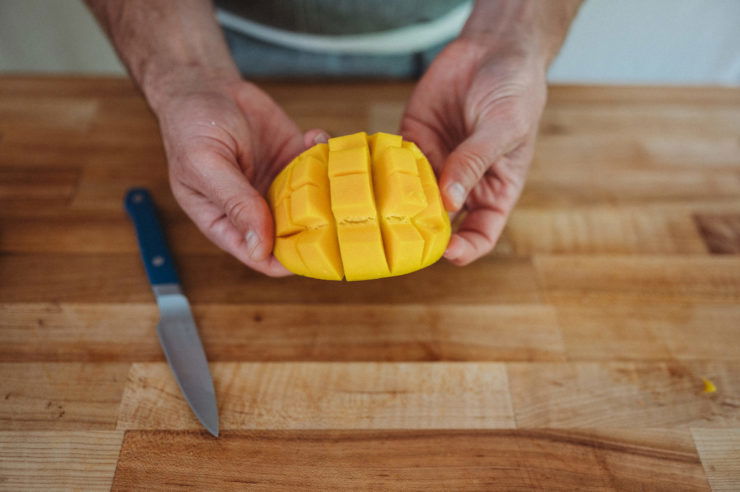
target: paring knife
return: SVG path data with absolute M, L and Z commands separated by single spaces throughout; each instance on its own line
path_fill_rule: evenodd
M 146 188 L 131 188 L 125 196 L 125 207 L 135 227 L 142 259 L 160 311 L 160 319 L 157 327 L 157 331 L 161 346 L 182 392 L 194 413 L 203 426 L 213 435 L 217 437 L 219 433 L 219 420 L 214 388 L 206 357 L 187 298 L 182 293 L 172 256 L 168 248 L 163 231 L 158 220 L 153 199 Z

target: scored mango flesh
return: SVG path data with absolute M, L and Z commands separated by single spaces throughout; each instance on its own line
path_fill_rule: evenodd
M 450 237 L 450 221 L 443 205 L 434 173 L 427 159 L 413 142 L 403 141 L 401 136 L 383 133 L 371 135 L 363 132 L 330 139 L 328 144 L 318 144 L 299 155 L 276 177 L 269 190 L 268 197 L 275 221 L 274 255 L 290 272 L 309 277 L 331 280 L 367 280 L 410 273 L 430 265 L 442 256 Z

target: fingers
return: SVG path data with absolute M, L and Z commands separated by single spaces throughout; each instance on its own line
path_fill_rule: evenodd
M 223 249 L 251 268 L 267 275 L 274 277 L 280 277 L 292 274 L 272 255 L 268 255 L 265 259 L 260 260 L 256 260 L 250 255 L 241 235 L 231 223 L 227 216 L 222 216 L 211 223 L 210 231 L 206 231 L 206 236 Z
M 207 238 L 220 248 L 229 253 L 254 270 L 273 277 L 280 277 L 290 275 L 289 271 L 283 267 L 275 257 L 271 255 L 260 261 L 255 261 L 247 252 L 245 237 L 236 228 L 222 210 L 208 198 L 199 192 L 173 183 L 173 191 L 181 206 Z
M 228 152 L 215 152 L 210 149 L 188 153 L 177 169 L 186 170 L 185 176 L 172 175 L 173 190 L 181 205 L 203 233 L 218 246 L 231 254 L 251 268 L 271 276 L 291 275 L 271 253 L 273 246 L 273 220 L 269 206 L 263 197 L 249 182 L 238 164 L 232 161 Z M 328 141 L 329 135 L 321 129 L 313 129 L 305 134 L 303 140 L 306 147 Z
M 234 227 L 244 239 L 247 254 L 254 261 L 262 261 L 268 257 L 272 249 L 273 226 L 271 213 L 269 207 L 264 199 L 251 185 L 238 167 L 232 164 L 222 157 L 212 157 L 208 167 L 204 166 L 205 178 L 200 183 L 205 194 L 217 206 L 221 209 Z
M 487 208 L 479 208 L 468 213 L 458 230 L 452 237 L 444 256 L 455 265 L 462 266 L 469 264 L 492 250 L 499 238 L 506 222 L 508 214 L 498 209 L 485 207 Z
M 181 205 L 203 233 L 216 244 L 253 268 L 271 275 L 284 274 L 284 270 L 271 255 L 273 243 L 273 224 L 271 212 L 266 202 L 248 181 L 237 164 L 231 160 L 227 153 L 206 149 L 200 149 L 181 154 L 170 174 L 173 192 Z
M 444 256 L 452 263 L 461 266 L 466 265 L 489 253 L 494 247 L 499 239 L 510 214 L 514 207 L 522 191 L 528 168 L 534 154 L 534 135 L 530 135 L 524 143 L 498 160 L 471 192 L 466 208 L 466 212 L 450 242 Z
M 518 147 L 526 137 L 526 130 L 517 125 L 489 124 L 480 127 L 450 153 L 443 167 L 439 182 L 442 195 L 446 208 L 451 211 L 457 211 L 462 207 L 471 191 L 478 183 L 489 168 L 504 155 Z
M 317 144 L 322 143 L 327 143 L 330 137 L 328 133 L 322 129 L 315 128 L 307 131 L 304 135 L 304 144 L 307 149 Z

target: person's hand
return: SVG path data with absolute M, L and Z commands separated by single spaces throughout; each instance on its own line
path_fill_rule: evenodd
M 154 108 L 159 120 L 168 161 L 171 188 L 177 201 L 197 226 L 211 241 L 253 269 L 271 276 L 281 276 L 290 274 L 272 254 L 273 238 L 273 221 L 269 206 L 263 197 L 276 174 L 295 156 L 312 144 L 319 132 L 313 131 L 306 134 L 306 144 L 298 127 L 277 105 L 273 100 L 253 84 L 238 79 L 227 82 L 208 82 L 183 78 L 167 91 L 168 97 Z
M 405 138 L 415 142 L 428 157 L 438 174 L 441 193 L 447 209 L 452 212 L 465 211 L 466 215 L 450 241 L 444 256 L 455 265 L 466 265 L 492 250 L 522 190 L 531 160 L 539 121 L 546 99 L 546 64 L 541 57 L 518 50 L 491 50 L 467 39 L 459 39 L 446 47 L 434 61 L 413 92 L 402 120 L 401 131 Z

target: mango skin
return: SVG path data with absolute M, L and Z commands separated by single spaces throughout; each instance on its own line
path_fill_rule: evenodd
M 280 172 L 269 188 L 268 199 L 275 222 L 274 255 L 287 269 L 296 274 L 324 280 L 367 280 L 406 274 L 433 264 L 442 256 L 450 239 L 451 229 L 449 217 L 443 205 L 435 175 L 427 159 L 414 143 L 403 140 L 401 136 L 384 133 L 368 134 L 361 132 L 331 139 L 327 144 L 318 144 L 299 155 Z

